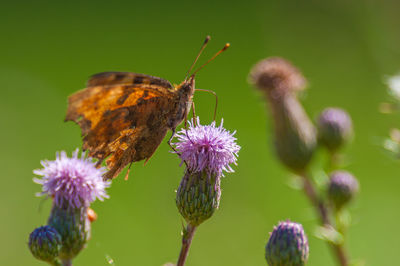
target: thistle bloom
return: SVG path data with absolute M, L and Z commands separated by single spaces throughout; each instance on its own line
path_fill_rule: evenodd
M 305 265 L 308 259 L 309 249 L 307 236 L 306 235 L 301 224 L 289 221 L 279 223 L 275 228 L 272 233 L 266 246 L 266 258 L 268 265 L 273 266 L 300 266 Z
M 223 119 L 221 122 L 220 126 L 216 127 L 215 121 L 210 124 L 212 125 L 200 125 L 200 121 L 197 116 L 197 126 L 189 122 L 190 126 L 188 130 L 182 130 L 176 135 L 178 141 L 175 145 L 177 151 L 180 155 L 182 162 L 186 162 L 188 166 L 188 170 L 192 172 L 200 172 L 205 171 L 210 174 L 215 173 L 219 176 L 223 176 L 223 171 L 228 172 L 234 172 L 230 165 L 231 164 L 236 164 L 238 153 L 241 147 L 236 144 L 236 138 L 232 136 L 236 133 L 235 132 L 231 133 L 223 128 Z
M 102 200 L 109 197 L 106 193 L 105 188 L 109 187 L 110 183 L 103 180 L 102 175 L 106 170 L 103 168 L 96 168 L 94 162 L 89 158 L 83 158 L 85 157 L 78 158 L 78 148 L 73 154 L 72 158 L 68 158 L 64 151 L 56 154 L 56 160 L 52 161 L 45 160 L 40 163 L 45 168 L 34 170 L 34 174 L 42 176 L 42 179 L 34 178 L 34 182 L 42 185 L 42 192 L 37 195 L 47 195 L 54 198 L 54 203 L 59 207 L 66 205 L 70 208 L 78 208 L 91 205 L 89 204 L 97 199 Z
M 29 237 L 29 241 L 28 245 L 31 252 L 35 258 L 51 263 L 55 261 L 59 254 L 61 246 L 61 237 L 59 233 L 53 227 L 49 226 L 42 226 L 37 228 L 31 233 Z
M 176 202 L 178 209 L 187 222 L 193 226 L 197 226 L 212 216 L 215 210 L 218 209 L 221 194 L 220 181 L 223 171 L 228 172 L 234 172 L 229 164 L 236 164 L 237 157 L 240 148 L 236 143 L 235 132 L 231 133 L 222 127 L 223 121 L 219 127 L 216 127 L 216 123 L 212 121 L 211 125 L 201 125 L 198 117 L 196 127 L 192 121 L 188 130 L 181 130 L 177 135 L 178 141 L 175 145 L 177 152 L 184 163 L 185 161 L 188 167 L 177 191 Z

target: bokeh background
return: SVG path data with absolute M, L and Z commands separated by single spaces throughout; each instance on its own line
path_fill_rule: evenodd
M 232 47 L 197 75 L 197 88 L 215 90 L 219 97 L 218 121 L 223 117 L 226 128 L 236 131 L 241 149 L 236 173 L 224 177 L 221 207 L 210 220 L 201 225 L 193 241 L 187 265 L 265 265 L 264 248 L 269 233 L 278 221 L 289 218 L 304 225 L 310 241 L 310 265 L 335 265 L 326 244 L 313 236 L 315 217 L 303 194 L 287 186 L 289 173 L 275 158 L 271 143 L 271 120 L 260 95 L 247 84 L 247 75 L 252 65 L 266 56 L 282 56 L 294 62 L 309 80 L 310 86 L 303 102 L 307 111 L 313 119 L 325 106 L 339 106 L 349 111 L 354 119 L 356 138 L 344 152 L 350 164 L 346 167 L 360 179 L 361 193 L 352 208 L 354 223 L 349 232 L 348 246 L 352 258 L 365 260 L 366 265 L 395 265 L 398 260 L 399 243 L 400 165 L 385 154 L 380 145 L 390 128 L 400 125 L 399 116 L 379 114 L 379 103 L 388 99 L 384 76 L 394 74 L 400 69 L 399 2 L 394 0 L 366 1 L 252 1 L 10 1 L 1 3 L 0 30 L 0 79 L 1 83 L 0 110 L 1 170 L 0 217 L 0 265 L 44 265 L 32 257 L 26 245 L 29 233 L 36 227 L 46 223 L 51 203 L 35 196 L 41 187 L 32 182 L 32 170 L 40 167 L 40 159 L 55 159 L 55 152 L 61 150 L 71 152 L 81 144 L 79 127 L 72 122 L 63 123 L 68 95 L 84 87 L 87 78 L 92 74 L 104 71 L 130 71 L 163 77 L 174 83 L 181 83 L 207 33 L 213 38 L 199 62 L 203 62 L 229 41 Z M 148 164 L 137 163 L 133 166 L 129 180 L 115 179 L 109 191 L 111 199 L 92 205 L 100 217 L 93 225 L 92 238 L 88 246 L 75 260 L 75 265 L 107 265 L 107 259 L 112 258 L 117 265 L 158 265 L 176 261 L 180 247 L 181 218 L 175 206 L 175 192 L 183 172 L 177 157 L 170 152 L 165 140 Z M 212 122 L 214 96 L 199 91 L 195 96 L 197 111 L 204 123 Z

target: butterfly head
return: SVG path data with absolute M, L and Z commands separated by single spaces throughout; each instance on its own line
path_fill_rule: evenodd
M 193 95 L 195 90 L 195 75 L 191 75 L 191 76 L 183 81 L 177 88 L 178 93 L 180 98 L 192 98 Z

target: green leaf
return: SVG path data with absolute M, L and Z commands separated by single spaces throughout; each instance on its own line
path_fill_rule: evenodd
M 355 259 L 357 260 L 352 260 L 349 265 L 350 266 L 365 266 L 366 264 L 366 262 L 365 261 L 360 259 Z
M 319 190 L 324 189 L 329 181 L 329 177 L 326 173 L 326 172 L 321 169 L 313 171 L 312 176 L 313 179 L 315 183 Z
M 337 219 L 338 227 L 341 228 L 348 228 L 351 224 L 352 221 L 350 212 L 346 209 L 341 209 L 337 214 Z
M 291 175 L 293 176 L 290 176 L 287 182 L 287 185 L 291 188 L 295 190 L 302 190 L 303 188 L 303 182 L 302 177 L 295 175 Z
M 344 239 L 342 235 L 342 234 L 337 231 L 331 226 L 320 226 L 316 228 L 315 232 L 315 236 L 323 240 L 331 243 L 336 245 L 340 245 L 343 243 Z

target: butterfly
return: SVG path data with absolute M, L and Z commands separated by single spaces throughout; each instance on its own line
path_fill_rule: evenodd
M 191 107 L 195 88 L 195 74 L 202 68 L 230 46 L 229 42 L 218 52 L 204 64 L 191 74 L 190 73 L 211 37 L 207 36 L 194 62 L 190 68 L 183 82 L 176 86 L 164 79 L 148 75 L 128 72 L 105 72 L 93 75 L 88 81 L 86 88 L 71 95 L 68 99 L 68 106 L 65 121 L 74 121 L 80 126 L 83 138 L 83 150 L 89 150 L 88 156 L 98 159 L 98 167 L 105 159 L 108 170 L 104 175 L 104 179 L 113 179 L 129 164 L 138 161 L 144 160 L 148 161 L 154 153 L 166 135 L 169 130 L 173 131 L 168 143 L 172 147 L 171 142 L 177 126 L 187 117 Z

